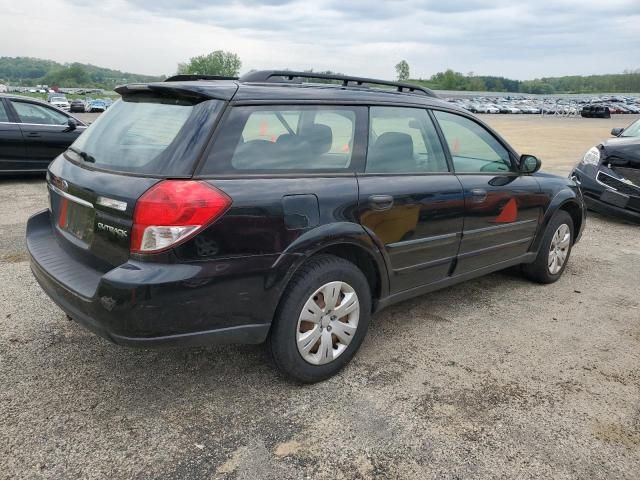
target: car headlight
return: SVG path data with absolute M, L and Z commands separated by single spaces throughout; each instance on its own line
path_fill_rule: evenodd
M 600 160 L 600 150 L 594 146 L 586 152 L 583 158 L 581 163 L 587 165 L 592 165 L 597 166 Z

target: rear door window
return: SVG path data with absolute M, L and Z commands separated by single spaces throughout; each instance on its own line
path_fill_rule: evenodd
M 191 173 L 200 151 L 197 147 L 201 146 L 209 133 L 222 105 L 219 100 L 198 101 L 168 96 L 157 96 L 145 94 L 137 94 L 128 96 L 116 102 L 89 127 L 70 147 L 70 158 L 104 170 L 165 176 L 186 175 Z
M 366 115 L 366 109 L 362 107 L 320 106 L 271 106 L 265 107 L 249 106 L 233 107 L 221 128 L 213 147 L 200 173 L 205 174 L 244 172 L 266 172 L 283 173 L 300 171 L 337 172 L 354 170 L 353 149 L 356 129 L 357 117 Z

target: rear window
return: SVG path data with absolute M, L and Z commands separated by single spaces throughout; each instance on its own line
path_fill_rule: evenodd
M 70 147 L 70 158 L 104 170 L 164 176 L 189 175 L 192 171 L 199 152 L 195 147 L 202 146 L 223 103 L 214 99 L 197 103 L 188 99 L 142 94 L 136 94 L 124 98 L 116 102 L 89 127 Z M 92 103 L 105 103 L 100 100 Z
M 357 116 L 367 112 L 360 107 L 322 106 L 255 106 L 233 108 L 221 129 L 201 173 L 208 174 L 238 172 L 264 172 L 283 173 L 301 171 L 336 172 L 352 170 L 352 158 Z

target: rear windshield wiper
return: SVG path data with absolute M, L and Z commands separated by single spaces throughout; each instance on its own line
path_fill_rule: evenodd
M 86 152 L 78 150 L 74 148 L 69 148 L 69 149 L 78 155 L 86 162 L 91 163 L 95 163 L 95 157 L 94 157 Z

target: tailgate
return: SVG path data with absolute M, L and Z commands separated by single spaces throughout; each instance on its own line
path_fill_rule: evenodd
M 51 164 L 47 177 L 47 184 L 49 193 L 52 227 L 59 244 L 70 254 L 95 268 L 105 272 L 127 261 L 129 257 L 133 212 L 136 201 L 145 191 L 160 180 L 154 178 L 131 176 L 95 171 L 80 167 L 61 156 Z

